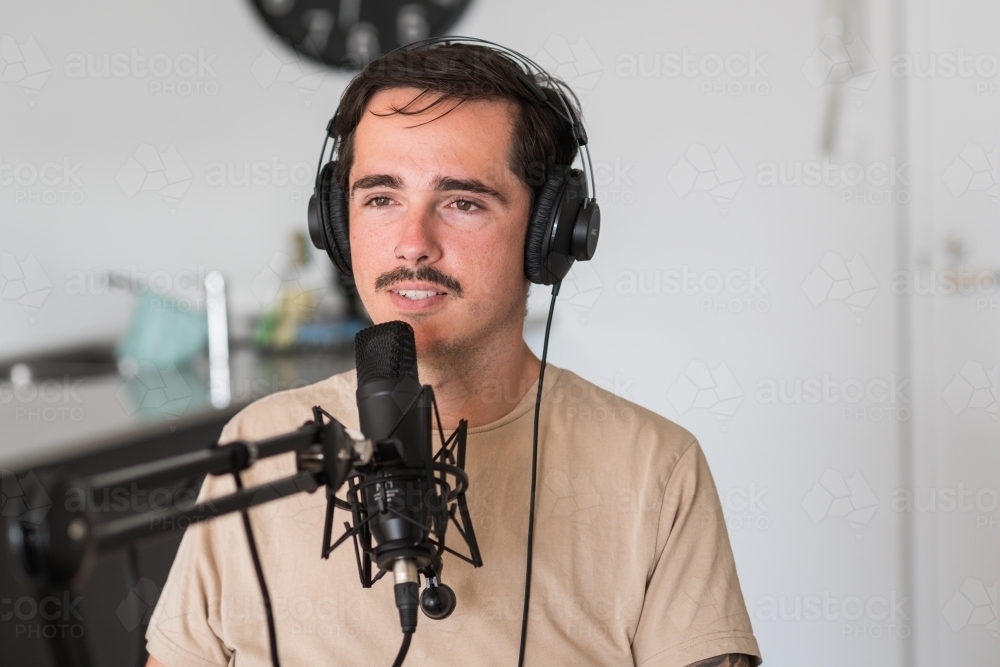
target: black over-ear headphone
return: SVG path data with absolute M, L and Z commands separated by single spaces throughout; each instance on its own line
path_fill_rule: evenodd
M 574 139 L 581 148 L 583 172 L 568 165 L 551 164 L 547 167 L 544 182 L 536 189 L 533 208 L 530 214 L 525 246 L 524 273 L 532 283 L 547 285 L 559 283 L 566 275 L 575 260 L 588 261 L 594 256 L 600 232 L 600 210 L 595 198 L 595 181 L 585 132 L 566 93 L 546 71 L 526 56 L 486 40 L 464 37 L 442 37 L 418 41 L 399 50 L 430 48 L 440 44 L 463 43 L 485 46 L 512 60 L 522 73 L 521 79 L 540 103 L 548 105 L 569 123 Z M 337 142 L 334 129 L 337 113 L 329 122 L 320 157 L 314 193 L 309 202 L 308 213 L 309 232 L 314 246 L 325 250 L 339 271 L 346 276 L 352 276 L 347 198 L 336 177 Z M 560 99 L 561 105 L 554 105 L 530 75 L 534 71 L 547 80 Z M 328 160 L 324 163 L 327 144 L 332 137 L 334 141 Z

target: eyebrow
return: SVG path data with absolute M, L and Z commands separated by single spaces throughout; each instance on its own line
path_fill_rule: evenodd
M 402 189 L 402 181 L 396 176 L 388 174 L 372 174 L 359 179 L 351 186 L 351 197 L 358 189 L 370 189 L 382 187 L 393 189 Z
M 435 180 L 434 186 L 436 191 L 464 191 L 494 198 L 504 206 L 508 205 L 507 197 L 497 190 L 476 179 L 462 179 L 441 176 Z M 403 187 L 402 180 L 397 176 L 389 174 L 371 174 L 358 179 L 352 186 L 350 191 L 352 198 L 357 190 L 380 188 L 399 189 Z
M 506 207 L 508 202 L 506 197 L 502 193 L 478 180 L 474 179 L 460 179 L 448 177 L 439 177 L 435 182 L 435 189 L 439 191 L 464 191 L 479 194 L 493 198 Z

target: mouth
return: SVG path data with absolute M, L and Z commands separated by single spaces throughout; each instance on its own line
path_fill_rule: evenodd
M 438 296 L 444 296 L 448 294 L 444 291 L 421 289 L 392 289 L 391 292 L 411 301 L 420 301 L 432 298 Z
M 379 275 L 375 283 L 375 291 L 385 293 L 396 312 L 402 315 L 415 317 L 428 315 L 439 311 L 454 299 L 462 299 L 462 287 L 456 279 L 433 267 L 421 267 L 415 270 L 405 266 L 400 266 L 393 270 Z
M 434 311 L 441 307 L 451 296 L 450 292 L 437 285 L 424 281 L 400 283 L 386 290 L 398 313 L 417 315 Z
M 399 266 L 392 270 L 379 275 L 375 282 L 375 292 L 389 291 L 394 298 L 418 301 L 444 296 L 462 297 L 462 287 L 457 280 L 434 267 L 423 266 L 415 270 L 405 266 Z

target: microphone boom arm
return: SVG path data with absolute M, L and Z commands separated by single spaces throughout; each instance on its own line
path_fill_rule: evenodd
M 361 584 L 366 589 L 391 570 L 381 569 L 373 578 L 372 565 L 375 561 L 370 522 L 383 511 L 417 526 L 434 550 L 429 564 L 419 569 L 428 586 L 421 598 L 424 612 L 433 618 L 444 618 L 454 609 L 454 593 L 440 581 L 445 551 L 479 568 L 483 563 L 465 497 L 470 482 L 464 470 L 468 424 L 464 419 L 446 441 L 431 386 L 422 386 L 417 398 L 430 399 L 442 446 L 425 467 L 400 474 L 402 447 L 395 437 L 376 442 L 351 437 L 341 423 L 320 407 L 313 407 L 313 419 L 294 431 L 255 442 L 237 441 L 88 477 L 47 475 L 37 487 L 26 489 L 29 495 L 52 503 L 42 519 L 11 518 L 8 524 L 8 542 L 22 575 L 44 595 L 66 592 L 86 581 L 99 553 L 140 542 L 144 538 L 176 530 L 303 492 L 312 493 L 324 485 L 328 491 L 322 553 L 324 559 L 347 539 L 353 538 Z M 239 474 L 258 460 L 296 451 L 297 474 L 206 500 L 187 508 L 172 506 L 99 523 L 86 502 L 73 502 L 78 495 L 85 499 L 96 490 L 162 484 L 207 475 Z M 421 502 L 420 522 L 403 515 L 389 503 L 380 503 L 378 511 L 368 514 L 363 499 L 364 490 L 380 485 L 385 470 L 393 469 L 395 482 L 419 479 L 438 506 L 428 508 Z M 44 635 L 50 638 L 57 665 L 89 667 L 90 659 L 84 636 L 73 636 L 58 620 L 45 623 L 54 627 Z M 350 511 L 352 521 L 338 540 L 331 543 L 335 507 Z M 452 522 L 469 549 L 469 557 L 445 545 L 445 531 Z M 347 482 L 347 501 L 335 494 Z
M 337 420 L 314 419 L 292 432 L 255 442 L 237 441 L 84 478 L 52 474 L 44 476 L 38 485 L 25 489 L 33 507 L 50 505 L 43 517 L 11 518 L 7 525 L 9 549 L 18 565 L 18 573 L 44 595 L 69 591 L 87 579 L 99 553 L 134 543 L 151 536 L 175 530 L 295 494 L 314 491 L 321 486 L 338 489 L 357 466 L 372 466 L 375 448 L 370 440 L 354 440 Z M 298 473 L 223 496 L 208 499 L 189 508 L 173 507 L 150 510 L 122 518 L 99 523 L 85 500 L 96 490 L 109 490 L 167 483 L 207 475 L 237 474 L 250 467 L 255 461 L 290 452 L 298 452 Z M 84 636 L 67 631 L 58 620 L 46 623 L 57 665 L 86 667 L 91 663 Z

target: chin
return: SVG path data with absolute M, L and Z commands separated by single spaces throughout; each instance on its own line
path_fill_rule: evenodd
M 418 317 L 399 317 L 414 328 L 417 358 L 433 362 L 435 366 L 444 367 L 461 362 L 470 346 L 474 348 L 482 333 L 469 326 L 469 322 L 442 313 Z
M 449 326 L 446 321 L 432 321 L 438 318 L 406 318 L 405 320 L 413 327 L 418 354 L 434 354 L 454 344 L 457 326 Z

